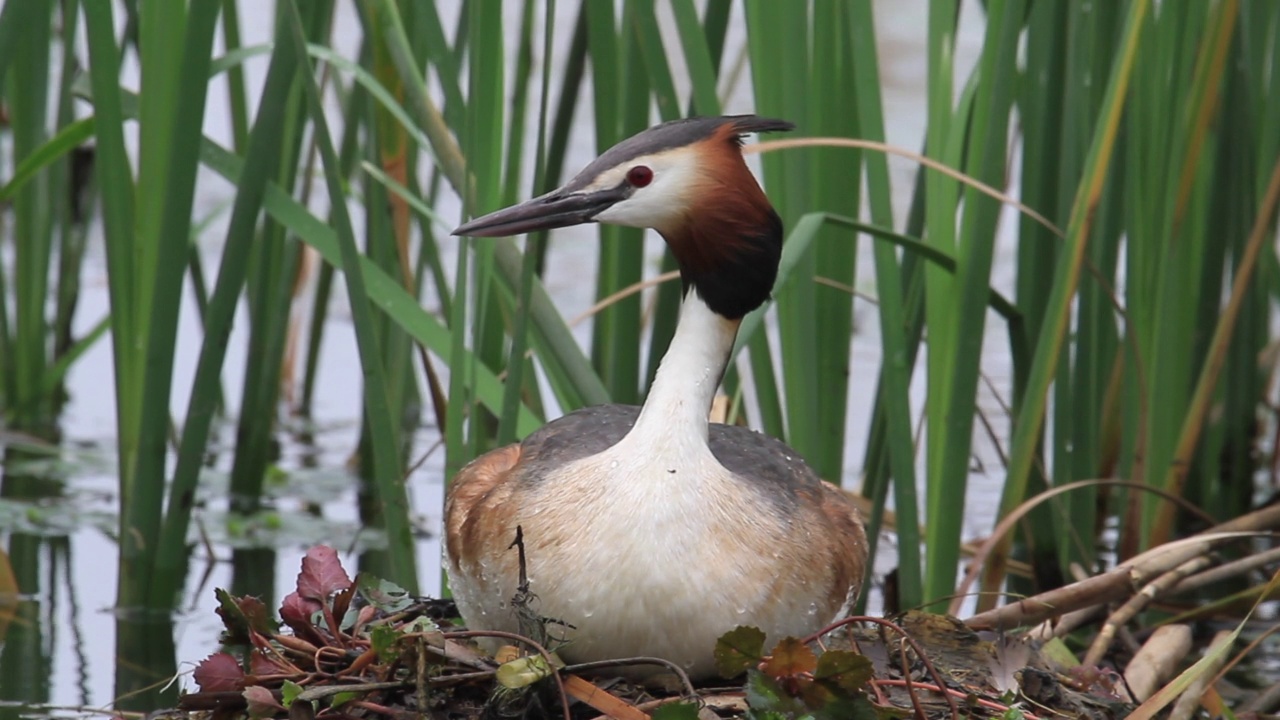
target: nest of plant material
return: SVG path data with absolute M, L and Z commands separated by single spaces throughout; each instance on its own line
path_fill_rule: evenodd
M 456 613 L 449 602 L 415 598 L 393 584 L 362 573 L 353 582 L 330 547 L 314 547 L 303 559 L 296 590 L 282 601 L 278 624 L 261 600 L 218 592 L 227 649 L 203 660 L 193 674 L 199 690 L 182 696 L 178 710 L 221 718 L 481 718 L 611 718 L 671 720 L 735 717 L 762 718 L 1096 718 L 1153 717 L 1173 704 L 1172 717 L 1191 717 L 1201 705 L 1213 711 L 1223 704 L 1214 687 L 1240 629 L 1220 633 L 1193 666 L 1191 631 L 1186 625 L 1171 624 L 1154 631 L 1140 648 L 1124 628 L 1137 611 L 1206 570 L 1198 558 L 1209 558 L 1218 533 L 1145 555 L 1099 576 L 962 621 L 946 616 L 911 612 L 890 619 L 849 618 L 806 638 L 783 638 L 770 647 L 756 628 L 739 628 L 721 637 L 715 653 L 724 681 L 696 686 L 671 664 L 672 692 L 664 693 L 609 678 L 609 665 L 665 662 L 651 657 L 566 667 L 555 654 L 554 633 L 529 632 L 540 637 L 466 630 L 448 622 Z M 1081 664 L 1060 637 L 1096 611 L 1120 600 Z M 1214 569 L 1254 572 L 1279 558 L 1264 551 Z M 476 649 L 473 639 L 484 635 L 504 638 L 509 644 L 494 658 Z M 1264 527 L 1280 523 L 1280 508 L 1257 513 L 1252 526 Z M 974 629 L 1036 625 L 1035 630 L 1015 635 Z M 1118 636 L 1137 650 L 1109 651 Z M 1274 579 L 1258 595 L 1266 598 L 1280 582 Z M 1114 658 L 1132 655 L 1122 674 Z M 1123 583 L 1127 600 L 1115 589 Z

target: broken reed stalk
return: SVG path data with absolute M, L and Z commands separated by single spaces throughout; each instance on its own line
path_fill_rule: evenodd
M 1131 597 L 1119 608 L 1108 617 L 1101 630 L 1095 637 L 1082 663 L 1087 666 L 1097 665 L 1109 649 L 1119 628 L 1126 624 L 1158 598 L 1168 594 L 1171 588 L 1187 577 L 1206 568 L 1212 564 L 1212 559 L 1206 555 L 1200 555 L 1159 576 Z
M 1130 595 L 1136 585 L 1142 585 L 1196 557 L 1208 552 L 1216 542 L 1244 534 L 1273 530 L 1280 526 L 1280 506 L 1270 506 L 1226 522 L 1197 535 L 1152 549 L 1105 573 L 1048 592 L 975 615 L 965 622 L 974 629 L 1007 629 L 1030 625 L 1077 610 L 1122 599 Z

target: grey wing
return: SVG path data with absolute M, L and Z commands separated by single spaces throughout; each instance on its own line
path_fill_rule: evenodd
M 736 475 L 756 486 L 762 496 L 789 509 L 794 510 L 800 494 L 821 492 L 822 481 L 798 453 L 784 443 L 768 435 L 739 426 L 712 424 L 710 428 L 710 448 L 719 462 Z
M 522 452 L 528 471 L 525 475 L 536 478 L 544 477 L 551 469 L 604 451 L 616 444 L 630 431 L 639 415 L 640 407 L 625 405 L 601 405 L 579 409 L 552 421 L 527 437 L 521 444 Z

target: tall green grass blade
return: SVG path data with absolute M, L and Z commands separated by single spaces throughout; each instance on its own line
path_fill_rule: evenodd
M 1225 62 L 1234 32 L 1239 5 L 1236 0 L 1227 0 L 1213 9 L 1205 34 L 1203 47 L 1198 57 L 1190 92 L 1186 98 L 1185 115 L 1180 120 L 1180 137 L 1185 142 L 1186 154 L 1173 193 L 1173 232 L 1182 236 L 1190 223 L 1184 219 L 1198 171 L 1198 161 L 1205 148 L 1209 124 L 1219 107 L 1217 100 L 1224 81 Z M 1173 456 L 1164 473 L 1163 488 L 1176 494 L 1181 492 L 1202 425 L 1209 411 L 1209 403 L 1217 384 L 1217 374 L 1220 370 L 1251 280 L 1260 245 L 1265 235 L 1267 209 L 1264 204 L 1259 227 L 1251 234 L 1250 243 L 1236 271 L 1232 293 L 1225 312 L 1217 323 L 1208 352 L 1208 357 L 1186 407 L 1179 415 L 1182 427 L 1172 434 Z M 1150 539 L 1153 543 L 1164 543 L 1172 537 L 1174 515 L 1158 507 L 1147 512 L 1150 517 L 1154 512 L 1154 525 Z M 1209 243 L 1220 249 L 1220 243 L 1209 241 L 1206 233 L 1198 232 L 1192 245 L 1204 251 Z M 1212 263 L 1190 261 L 1188 272 L 1195 272 L 1202 266 L 1222 268 L 1221 255 Z M 1220 272 L 1193 285 L 1213 289 L 1221 276 Z M 1210 311 L 1218 307 L 1217 293 L 1201 306 Z M 1188 380 L 1194 371 L 1189 365 L 1186 370 Z M 1192 343 L 1184 342 L 1181 347 L 1187 347 Z M 1202 191 L 1197 197 L 1206 197 Z
M 360 515 L 365 526 L 385 528 L 386 518 L 377 499 L 380 493 L 375 482 L 372 443 L 387 441 L 398 447 L 403 458 L 415 453 L 413 442 L 421 411 L 422 397 L 414 371 L 414 349 L 410 338 L 385 314 L 376 314 L 374 334 L 379 340 L 386 387 L 395 434 L 387 439 L 375 438 L 367 413 L 362 417 L 359 447 L 361 484 Z M 408 203 L 400 196 L 389 194 L 382 184 L 366 179 L 363 200 L 368 208 L 386 208 L 385 212 L 366 213 L 364 219 L 365 254 L 390 275 L 399 278 L 408 293 L 418 295 L 419 283 L 411 253 L 411 213 Z M 373 105 L 366 116 L 366 126 L 372 130 L 365 154 L 401 183 L 416 185 L 417 152 L 413 152 L 408 131 L 385 106 Z M 404 97 L 399 78 L 380 33 L 380 25 L 369 18 L 369 12 L 376 12 L 376 6 L 363 6 L 361 16 L 366 32 L 366 51 L 362 56 L 375 75 L 394 97 Z M 374 572 L 389 572 L 386 554 L 379 550 L 363 553 L 361 567 Z M 432 372 L 431 360 L 419 347 L 420 361 L 429 377 Z M 348 178 L 351 167 L 339 155 L 338 176 Z M 416 58 L 422 56 L 421 49 L 412 49 Z M 352 116 L 348 123 L 355 123 L 360 116 Z M 410 14 L 411 25 L 417 14 Z
M 714 61 L 709 34 L 716 9 L 709 7 L 707 11 L 708 26 L 704 28 L 703 24 L 699 22 L 693 0 L 673 0 L 672 7 L 684 57 L 688 68 L 692 90 L 691 114 L 710 116 L 722 114 L 716 88 L 718 56 Z
M 925 522 L 931 526 L 936 521 L 944 522 L 935 498 L 941 498 L 943 493 L 934 490 L 943 480 L 944 441 L 949 399 L 953 396 L 950 385 L 953 318 L 952 311 L 955 285 L 953 279 L 933 268 L 925 267 L 926 322 L 929 329 L 929 344 L 926 359 L 926 375 L 929 397 L 926 403 L 926 461 L 929 497 Z M 955 124 L 952 105 L 957 4 L 948 0 L 930 0 L 928 21 L 928 56 L 926 152 L 931 158 L 951 167 L 959 166 L 958 158 L 948 152 Z M 926 239 L 948 255 L 956 249 L 955 210 L 958 192 L 953 183 L 935 174 L 927 174 L 926 179 Z M 925 591 L 927 596 L 936 592 L 944 571 L 934 554 L 948 551 L 930 546 L 927 550 L 926 573 L 935 574 L 936 580 L 926 578 Z
M 1091 144 L 1082 182 L 1072 208 L 1064 257 L 1056 270 L 1045 317 L 1028 378 L 1026 400 L 1015 422 L 1008 474 L 1001 505 L 1001 515 L 1008 514 L 1024 497 L 1040 430 L 1043 424 L 1048 389 L 1060 359 L 1073 295 L 1077 286 L 1094 214 L 1099 202 L 1114 148 L 1125 97 L 1140 39 L 1148 3 L 1144 0 L 1134 0 L 1126 17 L 1117 63 L 1112 66 L 1099 123 Z M 1008 542 L 1002 542 L 993 553 L 984 572 L 979 608 L 991 607 L 1003 575 L 1008 551 Z
M 22 158 L 10 179 L 0 189 L 0 202 L 11 202 L 19 190 L 49 166 L 65 157 L 74 149 L 80 146 L 93 136 L 95 130 L 93 117 L 79 120 L 64 127 L 53 137 L 29 154 Z
M 762 408 L 764 426 L 769 433 L 778 432 L 825 477 L 839 477 L 839 469 L 825 464 L 821 444 L 818 385 L 827 378 L 817 379 L 818 328 L 815 317 L 815 288 L 812 281 L 819 263 L 816 253 L 802 258 L 797 275 L 805 279 L 790 289 L 790 300 L 777 306 L 781 358 L 781 383 L 786 395 L 786 408 L 776 407 L 773 399 Z M 748 50 L 752 59 L 752 77 L 758 113 L 794 121 L 803 133 L 811 133 L 809 99 L 795 79 L 810 77 L 810 9 L 760 2 L 748 2 L 745 7 L 748 27 Z M 793 225 L 804 212 L 815 208 L 805 207 L 811 196 L 811 150 L 780 157 L 772 153 L 761 159 L 768 192 L 786 227 Z M 782 393 L 767 386 L 776 379 L 763 349 L 753 352 L 753 375 L 762 398 Z M 785 418 L 785 427 L 770 428 L 770 415 L 778 409 Z M 830 331 L 843 336 L 846 329 L 837 326 Z
M 470 4 L 464 9 L 468 14 L 467 76 L 468 84 L 466 127 L 459 133 L 474 194 L 463 201 L 465 210 L 473 214 L 492 211 L 501 206 L 505 115 L 506 57 L 502 14 L 488 12 L 479 4 Z M 473 243 L 465 246 L 474 258 L 473 280 L 475 292 L 474 317 L 469 325 L 474 355 L 491 368 L 499 368 L 502 362 L 503 327 L 497 295 L 492 284 L 496 252 L 493 243 Z M 494 418 L 486 413 L 471 413 L 471 447 L 477 447 L 477 438 L 492 436 Z M 452 398 L 456 403 L 460 396 L 453 394 Z
M 291 44 L 292 38 L 285 23 L 278 23 L 275 41 L 276 52 L 272 55 L 253 127 L 246 142 L 246 160 L 236 182 L 237 190 L 215 287 L 204 315 L 204 335 L 183 429 L 156 560 L 158 582 L 153 585 L 149 604 L 164 608 L 173 602 L 179 589 L 185 558 L 185 543 L 197 485 L 216 412 L 219 383 L 225 360 L 234 317 L 246 278 L 251 250 L 257 238 L 256 228 L 269 178 L 281 160 L 285 104 L 297 70 Z
M 588 48 L 592 72 L 596 150 L 601 153 L 631 133 L 648 125 L 649 79 L 643 67 L 643 59 L 633 33 L 619 30 L 613 6 L 608 3 L 586 3 Z M 593 365 L 604 384 L 612 402 L 633 404 L 639 401 L 638 353 L 634 352 L 640 333 L 640 298 L 631 296 L 593 316 L 591 353 Z M 604 298 L 639 281 L 643 262 L 642 230 L 601 225 L 599 229 L 599 246 L 596 299 Z M 622 27 L 629 29 L 636 21 L 639 3 L 630 0 L 622 4 Z
M 41 397 L 42 377 L 49 358 L 48 325 L 45 319 L 53 241 L 53 203 L 51 182 L 54 168 L 47 168 L 32 182 L 22 185 L 13 198 L 14 292 L 12 342 L 6 350 L 11 354 L 7 361 L 9 406 L 7 412 L 16 426 L 44 435 L 49 433 L 54 409 L 48 398 Z M 51 62 L 53 2 L 26 16 L 29 25 L 15 38 L 13 72 L 5 93 L 10 115 L 13 158 L 20 165 L 47 144 L 49 89 L 53 86 Z
M 884 359 L 883 366 L 884 392 L 880 399 L 884 404 L 898 528 L 898 599 L 900 608 L 912 608 L 922 604 L 923 594 L 914 449 L 908 389 L 911 363 L 906 343 L 901 269 L 893 250 L 887 243 L 875 243 L 874 252 L 880 311 L 879 315 Z M 854 54 L 852 66 L 859 125 L 864 138 L 883 141 L 885 134 L 873 16 L 870 0 L 855 0 L 848 9 L 848 26 Z M 893 218 L 887 158 L 877 153 L 865 155 L 869 201 L 873 223 L 892 228 Z M 873 526 L 868 537 L 878 535 L 878 528 Z
M 633 0 L 629 5 L 630 17 L 626 24 L 635 28 L 635 43 L 638 47 L 643 60 L 652 98 L 656 105 L 659 116 L 663 122 L 681 118 L 681 105 L 667 58 L 667 51 L 664 45 L 653 0 Z
M 532 288 L 542 254 L 538 249 L 541 241 L 537 233 L 527 238 L 523 255 L 523 262 L 507 364 L 508 370 L 496 444 L 501 446 L 517 440 L 517 425 L 522 393 L 536 394 L 532 363 L 525 360 L 525 354 L 528 344 Z M 534 172 L 534 187 L 544 184 L 548 107 L 552 68 L 552 52 L 555 29 L 555 0 L 548 1 L 542 39 L 543 57 L 540 80 L 541 89 L 537 111 L 536 166 Z M 532 35 L 528 27 L 532 20 L 533 3 L 526 3 L 525 33 Z
M 466 199 L 472 196 L 473 182 L 467 178 L 462 153 L 426 92 L 426 86 L 416 66 L 397 9 L 387 0 L 381 0 L 378 15 L 394 62 L 404 84 L 407 99 L 416 122 L 425 131 L 438 166 L 455 190 Z M 558 399 L 563 407 L 572 408 L 609 402 L 609 394 L 542 288 L 535 285 L 531 302 L 537 348 L 554 359 L 547 367 Z M 510 288 L 518 285 L 522 263 L 515 247 L 508 239 L 492 240 L 498 274 Z
M 48 370 L 42 379 L 41 392 L 46 395 L 52 395 L 57 392 L 64 380 L 67 373 L 76 362 L 101 339 L 105 336 L 110 327 L 110 316 L 108 315 L 94 325 L 61 354 Z
M 253 514 L 261 509 L 263 491 L 272 451 L 289 319 L 292 305 L 292 290 L 298 270 L 301 252 L 299 244 L 280 224 L 270 218 L 261 226 L 259 240 L 252 245 L 246 286 L 249 322 L 246 368 L 236 429 L 237 440 L 230 478 L 230 507 L 234 514 Z M 282 187 L 293 188 L 302 170 L 304 151 L 303 143 L 307 118 L 305 99 L 302 89 L 294 85 L 286 98 L 280 139 L 282 151 L 278 165 L 271 170 L 274 181 Z M 325 37 L 334 5 L 330 2 L 315 2 L 306 4 L 304 18 L 309 38 L 315 40 Z M 305 198 L 310 184 L 301 186 Z M 284 23 L 281 15 L 276 22 Z
M 127 607 L 147 603 L 151 584 L 165 581 L 153 573 L 162 519 L 170 399 L 179 304 L 168 299 L 180 296 L 186 261 L 206 87 L 218 8 L 213 2 L 194 5 L 189 16 L 150 7 L 149 23 L 163 18 L 176 24 L 160 27 L 143 25 L 143 36 L 154 38 L 143 50 L 144 86 L 159 93 L 170 92 L 167 102 L 147 102 L 145 93 L 140 94 L 140 128 L 145 136 L 155 124 L 166 123 L 168 129 L 140 146 L 139 195 L 162 188 L 163 203 L 143 203 L 161 209 L 138 213 L 138 232 L 144 249 L 138 305 L 139 319 L 145 318 L 145 363 L 127 369 L 145 373 L 138 384 L 143 393 L 135 463 L 122 478 L 120 605 Z M 148 75 L 158 79 L 158 87 L 148 85 Z M 172 32 L 174 27 L 185 28 L 183 33 Z
M 367 258 L 362 258 L 361 264 L 367 295 L 378 307 L 389 315 L 419 343 L 441 357 L 452 357 L 454 350 L 449 329 L 421 308 L 417 300 L 396 280 L 390 277 Z M 315 250 L 331 265 L 341 266 L 343 261 L 337 236 L 331 224 L 314 216 L 275 184 L 268 184 L 264 200 L 264 207 L 268 213 Z M 207 139 L 202 147 L 202 163 L 227 179 L 238 178 L 242 172 L 242 161 Z M 501 411 L 502 384 L 492 372 L 481 367 L 473 378 L 477 400 L 496 414 Z M 543 423 L 531 413 L 522 411 L 519 434 L 525 435 L 534 431 Z M 462 353 L 468 352 L 463 343 Z
M 39 13 L 46 9 L 38 3 L 12 2 L 0 7 L 0 92 L 6 90 L 5 85 L 9 76 L 8 71 L 16 53 L 21 32 L 33 22 L 38 22 Z
M 133 259 L 134 233 L 134 188 L 132 166 L 125 149 L 123 104 L 118 79 L 120 53 L 115 41 L 112 5 L 105 3 L 89 3 L 83 6 L 90 58 L 89 72 L 93 94 L 95 142 L 97 157 L 95 169 L 101 194 L 112 326 L 113 365 L 123 370 L 115 373 L 116 429 L 119 466 L 122 476 L 131 465 L 133 452 L 136 445 L 139 390 L 132 381 L 132 375 L 122 369 L 136 362 L 134 297 L 131 289 L 136 285 Z
M 951 367 L 944 395 L 943 437 L 929 436 L 930 447 L 941 447 L 942 461 L 935 469 L 941 474 L 930 478 L 928 505 L 929 538 L 924 596 L 927 601 L 948 598 L 954 586 L 959 553 L 962 517 L 951 509 L 962 506 L 967 485 L 986 310 L 986 298 L 993 259 L 996 223 L 1001 205 L 969 185 L 964 192 L 964 213 L 958 240 L 955 291 L 949 326 L 944 329 L 949 344 L 942 349 Z M 999 185 L 1004 178 L 1009 114 L 1012 103 L 1018 39 L 1025 6 L 1020 0 L 992 1 L 987 5 L 989 21 L 983 51 L 977 72 L 979 79 L 973 105 L 972 130 L 967 146 L 969 176 L 990 185 Z M 933 342 L 936 326 L 930 322 L 930 361 L 937 347 Z
M 361 270 L 361 257 L 355 241 L 350 218 L 345 206 L 345 194 L 337 157 L 325 117 L 319 89 L 313 79 L 301 16 L 295 3 L 290 2 L 286 11 L 297 55 L 297 63 L 304 71 L 302 84 L 307 96 L 317 144 L 325 169 L 326 184 L 333 203 L 335 223 L 360 355 L 365 385 L 365 411 L 373 433 L 374 473 L 387 526 L 390 561 L 398 583 L 416 594 L 418 585 L 411 528 L 408 523 L 409 511 L 405 489 L 400 476 L 402 466 L 399 457 L 399 449 L 394 443 L 396 419 L 392 416 L 376 337 L 373 333 L 373 318 Z
M 792 429 L 798 427 L 794 419 L 800 412 L 812 420 L 816 454 L 805 455 L 822 475 L 835 481 L 842 476 L 849 386 L 849 360 L 853 329 L 853 296 L 831 286 L 815 286 L 811 289 L 813 306 L 808 312 L 797 306 L 798 315 L 807 316 L 800 333 L 813 339 L 811 368 L 796 363 L 796 357 L 788 357 L 787 397 L 793 397 L 798 389 L 800 397 L 816 399 L 816 405 L 806 408 L 790 404 Z M 806 83 L 814 87 L 854 87 L 851 75 L 852 53 L 844 34 L 851 3 L 846 0 L 820 0 L 814 3 L 810 20 L 812 51 Z M 862 202 L 862 174 L 848 170 L 862 163 L 861 151 L 853 150 L 807 150 L 809 185 L 803 201 L 809 206 L 849 215 L 855 214 Z M 857 137 L 861 134 L 854 92 L 809 93 L 804 132 L 820 136 Z M 856 275 L 856 243 L 842 242 L 837 232 L 824 231 L 814 257 L 819 274 L 842 285 L 853 286 Z
M 307 332 L 307 347 L 305 353 L 302 388 L 296 404 L 297 412 L 304 416 L 311 416 L 319 372 L 320 352 L 328 316 L 329 300 L 331 296 L 334 273 L 334 265 L 320 262 L 315 281 L 311 305 L 313 309 Z M 355 122 L 349 122 L 344 125 L 339 157 L 343 177 L 350 177 L 357 160 L 358 146 L 362 126 Z M 367 110 L 369 94 L 358 81 L 348 95 L 346 106 L 346 117 L 361 117 Z M 447 294 L 441 294 L 447 301 Z
M 243 152 L 248 143 L 249 129 L 247 95 L 243 68 L 237 65 L 227 70 L 227 97 L 232 129 L 233 147 L 237 152 Z M 223 33 L 223 46 L 228 54 L 236 52 L 241 49 L 239 21 L 239 10 L 236 0 L 222 0 L 221 26 Z

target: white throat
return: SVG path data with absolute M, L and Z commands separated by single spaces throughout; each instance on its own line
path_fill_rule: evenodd
M 624 442 L 634 442 L 661 456 L 677 449 L 671 445 L 684 445 L 691 441 L 705 449 L 708 439 L 708 413 L 728 362 L 740 321 L 730 320 L 712 311 L 694 289 L 690 289 L 682 303 L 675 334 L 663 359 L 636 423 Z

